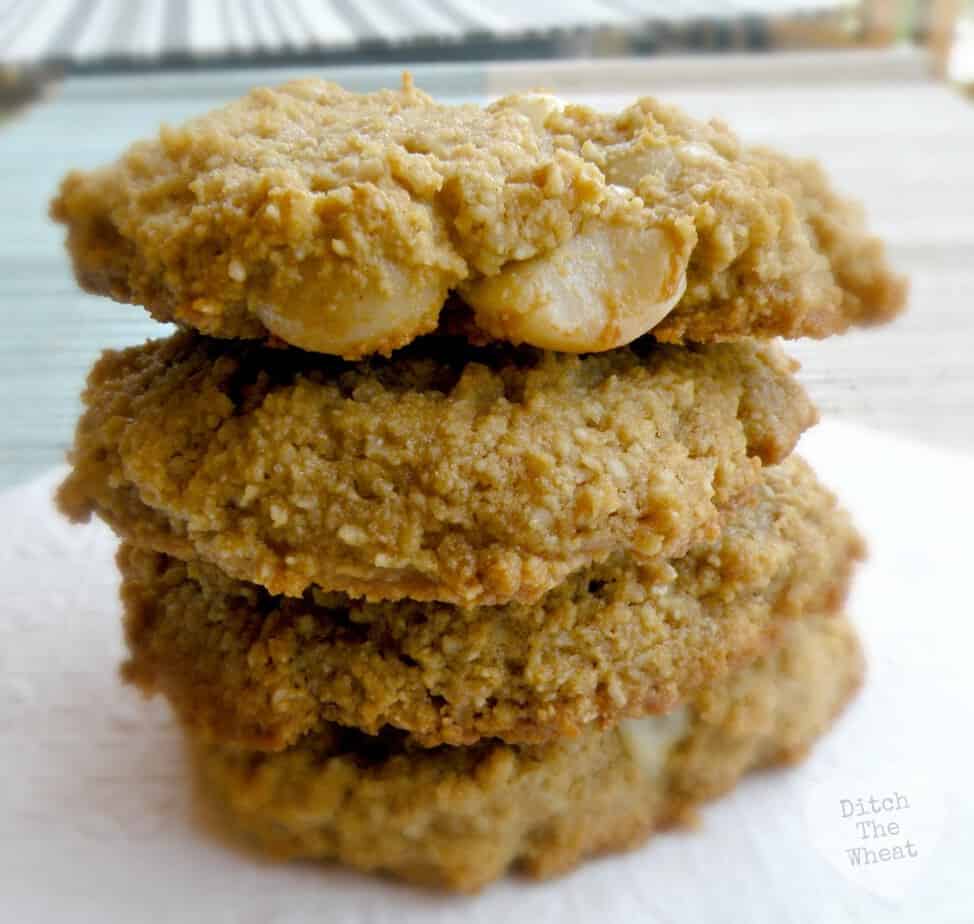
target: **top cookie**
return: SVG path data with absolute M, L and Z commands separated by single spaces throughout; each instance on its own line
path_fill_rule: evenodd
M 893 316 L 903 304 L 904 282 L 892 274 L 856 207 L 832 193 L 818 167 L 743 146 L 719 123 L 700 123 L 648 97 L 614 116 L 535 94 L 507 97 L 488 107 L 442 105 L 414 88 L 407 75 L 401 89 L 359 95 L 318 79 L 253 91 L 237 102 L 135 145 L 115 165 L 67 175 L 51 213 L 68 227 L 68 244 L 80 284 L 90 291 L 145 305 L 154 316 L 225 337 L 274 337 L 301 348 L 351 358 L 390 351 L 433 329 L 451 290 L 471 306 L 475 335 L 568 352 L 593 352 L 618 347 L 651 330 L 663 341 L 709 341 L 751 336 L 821 336 Z

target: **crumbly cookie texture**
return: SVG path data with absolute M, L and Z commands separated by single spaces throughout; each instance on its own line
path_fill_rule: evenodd
M 655 328 L 664 339 L 729 339 L 749 335 L 824 336 L 856 323 L 886 319 L 903 304 L 903 287 L 853 209 L 821 182 L 792 181 L 791 174 L 806 169 L 742 146 L 724 125 L 698 122 L 649 98 L 611 116 L 535 94 L 512 96 L 487 107 L 440 105 L 405 80 L 401 89 L 359 95 L 318 79 L 255 90 L 235 103 L 135 145 L 113 165 L 65 177 L 51 212 L 66 227 L 77 278 L 86 290 L 145 305 L 155 316 L 223 337 L 275 337 L 305 349 L 355 358 L 397 348 L 435 327 L 448 292 L 458 289 L 474 309 L 479 327 L 498 338 L 569 352 L 606 351 Z M 828 231 L 815 216 L 827 214 Z
M 332 725 L 285 752 L 271 755 L 195 742 L 193 748 L 202 790 L 228 828 L 273 857 L 333 860 L 365 871 L 386 873 L 415 882 L 468 891 L 476 890 L 513 867 L 539 878 L 564 872 L 586 856 L 636 846 L 654 830 L 687 819 L 696 804 L 729 790 L 747 770 L 796 760 L 827 727 L 861 682 L 862 660 L 856 637 L 844 618 L 811 616 L 789 626 L 780 649 L 695 698 L 678 722 L 669 717 L 634 720 L 609 731 L 592 730 L 545 745 L 509 745 L 487 740 L 474 747 L 423 750 L 391 732 L 374 738 Z
M 611 189 L 596 166 L 570 151 L 558 149 L 538 121 L 517 107 L 442 106 L 406 81 L 401 90 L 358 95 L 321 80 L 296 81 L 277 89 L 257 89 L 237 102 L 178 128 L 164 127 L 156 140 L 136 144 L 116 165 L 66 177 L 51 213 L 69 226 L 69 246 L 83 287 L 145 305 L 160 319 L 177 321 L 220 336 L 275 336 L 297 346 L 352 358 L 395 349 L 434 327 L 447 293 L 463 279 L 501 274 L 508 264 L 552 254 L 581 234 L 595 247 L 586 278 L 578 277 L 574 311 L 539 305 L 534 327 L 541 346 L 604 350 L 644 332 L 638 315 L 682 294 L 685 266 L 696 236 L 690 220 L 675 213 L 653 213 L 631 190 Z M 616 272 L 628 284 L 609 294 L 607 277 Z
M 211 561 L 229 575 L 297 597 L 310 585 L 374 599 L 440 600 L 464 605 L 535 601 L 574 571 L 620 550 L 645 560 L 683 554 L 693 541 L 716 535 L 721 510 L 752 488 L 764 463 L 782 459 L 816 414 L 791 374 L 794 365 L 774 347 L 744 343 L 687 349 L 660 346 L 648 338 L 633 347 L 581 357 L 499 345 L 480 350 L 446 336 L 428 337 L 390 359 L 354 364 L 319 355 L 183 334 L 102 357 L 90 375 L 72 457 L 74 468 L 58 495 L 62 509 L 75 520 L 96 512 L 130 542 L 181 558 Z
M 745 336 L 822 337 L 841 332 L 853 325 L 883 323 L 898 314 L 906 302 L 906 280 L 889 269 L 882 242 L 867 230 L 861 205 L 835 193 L 820 165 L 765 149 L 744 146 L 721 121 L 701 123 L 652 98 L 644 98 L 616 116 L 576 106 L 551 109 L 544 123 L 558 147 L 573 151 L 598 165 L 609 182 L 630 187 L 647 203 L 691 216 L 698 238 L 688 266 L 686 292 L 677 307 L 652 327 L 655 338 L 670 342 L 727 340 Z
M 148 692 L 165 692 L 184 722 L 200 736 L 257 749 L 280 750 L 332 721 L 374 733 L 389 725 L 409 732 L 424 745 L 469 744 L 489 735 L 511 741 L 539 741 L 577 732 L 592 721 L 604 725 L 625 716 L 665 710 L 765 650 L 785 623 L 811 610 L 825 612 L 839 608 L 862 545 L 849 520 L 803 462 L 795 457 L 766 471 L 754 498 L 732 510 L 719 540 L 694 547 L 684 558 L 641 565 L 621 556 L 579 571 L 536 603 L 462 609 L 444 604 L 403 601 L 373 604 L 311 590 L 302 598 L 273 597 L 258 587 L 227 578 L 212 566 L 183 562 L 123 545 L 119 555 L 130 657 L 124 675 Z

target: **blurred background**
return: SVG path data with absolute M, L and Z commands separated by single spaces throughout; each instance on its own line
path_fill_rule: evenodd
M 47 203 L 64 171 L 111 160 L 132 140 L 237 97 L 251 87 L 315 73 L 360 91 L 398 84 L 400 70 L 409 66 L 421 88 L 450 101 L 484 100 L 513 90 L 543 88 L 605 108 L 621 108 L 638 95 L 655 94 L 684 107 L 697 117 L 723 117 L 746 140 L 822 159 L 840 189 L 862 200 L 896 263 L 913 280 L 910 313 L 888 329 L 788 347 L 804 362 L 803 377 L 825 413 L 958 451 L 974 451 L 974 335 L 970 302 L 974 271 L 974 0 L 868 0 L 860 3 L 817 0 L 395 0 L 0 0 L 0 152 L 3 182 L 0 222 L 0 386 L 5 401 L 0 422 L 0 488 L 21 482 L 62 461 L 79 407 L 78 395 L 87 369 L 101 348 L 129 344 L 165 332 L 138 309 L 86 296 L 73 285 L 59 230 L 46 218 Z
M 842 0 L 552 0 L 382 0 L 4 0 L 0 14 L 0 55 L 10 66 L 7 83 L 15 87 L 18 75 L 37 66 L 40 81 L 55 75 L 130 72 L 179 68 L 246 67 L 274 65 L 613 57 L 687 53 L 825 48 L 882 47 L 907 40 L 930 46 L 938 68 L 962 80 L 969 26 L 966 0 L 870 0 L 860 3 Z

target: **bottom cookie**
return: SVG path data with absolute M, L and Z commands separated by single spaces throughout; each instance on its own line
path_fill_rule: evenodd
M 412 881 L 467 891 L 479 888 L 514 867 L 540 878 L 562 872 L 589 855 L 635 846 L 657 828 L 681 821 L 695 804 L 730 789 L 747 770 L 800 758 L 861 683 L 862 656 L 852 627 L 841 617 L 812 616 L 787 627 L 775 651 L 670 715 L 625 721 L 609 731 L 592 731 L 544 745 L 510 745 L 488 740 L 470 747 L 419 748 L 399 731 L 372 736 L 333 724 L 287 750 L 269 754 L 194 742 L 192 747 L 203 793 L 215 804 L 229 828 L 272 856 L 334 860 L 362 870 L 380 871 Z

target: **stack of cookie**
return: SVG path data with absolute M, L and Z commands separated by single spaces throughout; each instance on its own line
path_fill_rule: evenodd
M 358 95 L 315 79 L 264 90 L 132 148 L 113 166 L 67 177 L 53 206 L 84 288 L 143 306 L 182 331 L 102 358 L 92 371 L 60 506 L 77 521 L 97 513 L 119 533 L 129 681 L 166 695 L 185 726 L 205 791 L 232 826 L 276 856 L 322 858 L 460 889 L 476 889 L 514 865 L 543 876 L 596 852 L 630 846 L 758 767 L 800 756 L 851 695 L 862 673 L 858 645 L 840 610 L 862 543 L 835 500 L 791 449 L 817 415 L 772 337 L 823 336 L 894 316 L 905 294 L 855 207 L 834 194 L 816 166 L 741 145 L 723 125 L 699 123 L 649 98 L 614 116 L 537 95 L 508 97 L 488 107 L 439 105 L 406 81 L 401 90 Z

